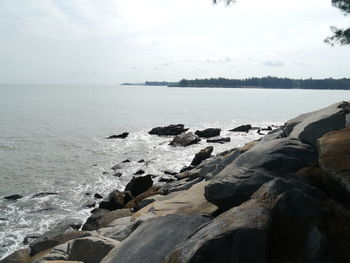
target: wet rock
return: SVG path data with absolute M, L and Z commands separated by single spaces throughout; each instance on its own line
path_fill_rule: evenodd
M 132 196 L 136 196 L 135 197 L 152 187 L 153 183 L 152 176 L 150 175 L 144 175 L 146 176 L 133 177 L 130 182 L 126 185 L 125 190 L 130 192 Z
M 82 229 L 85 231 L 89 231 L 94 230 L 105 227 L 110 223 L 119 218 L 120 218 L 132 215 L 130 209 L 120 209 L 113 211 L 111 211 L 103 209 L 96 209 L 92 214 L 87 220 Z
M 128 192 L 121 192 L 117 190 L 113 190 L 99 205 L 99 208 L 104 209 L 110 210 L 110 211 L 122 208 L 126 203 L 130 201 L 132 197 L 130 195 Z
M 145 161 L 146 160 L 142 159 L 137 162 L 139 163 L 145 163 Z
M 60 193 L 52 192 L 42 192 L 40 193 L 35 194 L 31 197 L 34 198 L 39 198 L 51 195 L 60 195 Z
M 124 138 L 128 137 L 129 133 L 128 132 L 124 132 L 124 133 L 117 135 L 112 135 L 106 138 L 107 139 L 126 139 Z
M 133 174 L 136 175 L 141 175 L 145 173 L 146 172 L 141 169 L 137 171 Z
M 89 201 L 88 201 L 81 207 L 84 208 L 91 208 L 95 207 L 96 203 L 95 201 L 91 200 Z
M 176 125 L 171 125 L 163 127 L 159 127 L 153 128 L 150 132 L 149 130 L 149 134 L 154 135 L 160 135 L 158 136 L 165 135 L 178 135 L 182 133 L 187 131 L 189 129 L 184 128 L 184 125 L 182 124 L 178 124 Z
M 163 175 L 159 178 L 159 180 L 157 181 L 162 182 L 168 183 L 171 182 L 176 181 L 176 178 L 174 176 L 167 174 Z
M 8 256 L 1 260 L 0 259 L 0 263 L 31 263 L 31 258 L 29 254 L 29 249 L 27 248 L 23 249 L 21 249 L 14 252 Z
M 95 193 L 94 196 L 95 199 L 101 199 L 104 197 L 100 195 L 101 194 Z
M 189 133 L 184 133 L 176 136 L 170 143 L 171 146 L 183 146 L 183 147 L 198 143 L 200 140 L 200 138 L 198 136 L 191 132 L 187 132 Z
M 192 180 L 188 180 L 188 178 L 186 178 L 181 180 L 172 182 L 166 184 L 160 188 L 159 192 L 166 195 L 170 193 L 180 191 L 187 190 L 193 186 L 194 185 L 202 181 L 204 179 L 202 178 L 196 178 Z
M 209 139 L 206 140 L 208 144 L 209 143 L 219 143 L 224 144 L 222 143 L 230 142 L 231 140 L 231 138 L 229 137 L 222 137 L 224 138 Z
M 249 130 L 253 127 L 249 124 L 245 125 L 242 125 L 228 131 L 235 132 L 247 132 L 245 133 L 249 132 Z
M 215 137 L 220 135 L 221 129 L 217 128 L 207 128 L 207 129 L 200 131 L 202 130 L 198 130 L 194 133 L 198 136 L 202 138 L 206 138 Z
M 25 245 L 27 245 L 31 243 L 36 239 L 40 237 L 40 234 L 28 234 L 30 235 L 26 235 L 24 238 L 22 243 Z
M 273 177 L 264 171 L 256 169 L 252 170 L 243 169 L 236 167 L 232 164 L 223 169 L 216 177 L 215 176 L 205 188 L 205 197 L 209 202 L 214 204 L 223 210 L 227 210 L 235 206 L 237 206 L 250 199 L 251 195 L 260 188 L 260 186 L 269 181 L 273 179 Z
M 331 253 L 330 245 L 329 241 L 325 235 L 317 226 L 313 226 L 308 234 L 306 245 L 307 246 L 306 251 L 307 249 L 307 257 L 306 257 L 308 262 L 329 263 L 334 263 L 336 262 L 332 254 Z
M 112 175 L 115 177 L 121 177 L 123 174 L 124 173 L 118 172 L 117 172 Z
M 164 170 L 163 173 L 167 175 L 172 175 L 174 176 L 179 173 L 168 170 Z
M 128 159 L 127 159 L 123 161 L 121 162 L 123 163 L 128 163 L 132 162 Z
M 105 171 L 101 174 L 105 175 L 109 174 L 109 173 Z
M 326 108 L 299 116 L 296 118 L 289 121 L 285 124 L 285 132 L 289 137 L 298 138 L 303 141 L 311 144 L 316 145 L 317 139 L 321 137 L 328 132 L 342 129 L 346 127 L 347 125 L 346 115 L 350 114 L 349 113 L 350 103 L 346 102 L 340 102 L 332 105 Z
M 135 210 L 133 211 L 140 209 L 140 204 L 142 201 L 144 199 L 148 197 L 153 196 L 159 194 L 159 192 L 160 186 L 153 186 L 144 192 L 138 195 L 127 203 L 127 204 L 124 205 L 124 208 L 129 208 Z
M 266 127 L 268 128 L 263 128 L 260 130 L 265 131 L 271 131 L 272 129 L 272 127 L 270 126 Z
M 350 132 L 350 128 L 346 128 L 341 130 L 330 132 L 326 134 L 318 140 L 319 158 L 319 165 L 322 171 L 323 178 L 324 184 L 327 189 L 331 195 L 337 198 L 346 202 L 350 202 Z
M 171 215 L 166 215 L 168 216 L 154 218 L 147 220 L 141 225 L 125 240 L 120 244 L 119 248 L 113 250 L 103 259 L 102 263 L 130 263 L 159 262 L 177 245 L 181 242 L 197 228 L 209 220 L 201 216 Z
M 81 220 L 71 219 L 73 220 L 66 220 L 60 223 L 53 227 L 48 231 L 35 240 L 29 245 L 30 249 L 30 255 L 32 256 L 42 251 L 64 243 L 72 239 L 83 237 L 91 235 L 90 234 L 83 232 L 78 231 L 75 229 L 79 229 L 81 225 Z M 79 228 L 77 228 L 78 226 L 79 224 Z
M 110 168 L 115 171 L 118 170 L 123 169 L 123 167 L 121 165 L 117 164 L 112 167 Z
M 9 200 L 17 200 L 23 198 L 23 196 L 16 194 L 12 195 L 11 195 L 3 197 L 4 199 Z
M 191 163 L 191 165 L 198 165 L 204 160 L 210 157 L 211 153 L 212 153 L 214 148 L 211 146 L 209 146 L 201 150 L 197 153 L 196 153 L 194 158 Z
M 222 214 L 206 225 L 200 228 L 189 236 L 186 240 L 177 246 L 167 257 L 164 261 L 166 263 L 172 263 L 176 262 L 181 263 L 190 262 L 197 263 L 205 263 L 216 262 L 220 263 L 233 262 L 246 262 L 263 263 L 267 262 L 268 232 L 271 222 L 270 212 L 260 204 L 253 200 L 243 204 Z

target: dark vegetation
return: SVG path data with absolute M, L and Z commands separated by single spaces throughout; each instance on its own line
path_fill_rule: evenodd
M 213 78 L 207 79 L 201 79 L 189 80 L 183 79 L 178 83 L 174 85 L 169 85 L 172 87 L 221 87 L 225 88 L 252 87 L 265 88 L 288 89 L 332 89 L 336 90 L 340 89 L 345 90 L 350 90 L 350 78 L 335 79 L 331 78 L 323 79 L 295 79 L 285 78 L 269 77 L 257 78 L 253 77 L 255 78 L 239 79 Z

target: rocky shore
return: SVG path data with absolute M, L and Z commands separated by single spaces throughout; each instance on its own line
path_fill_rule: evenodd
M 322 262 L 349 262 L 350 252 L 350 102 L 341 102 L 320 110 L 304 114 L 286 122 L 284 126 L 271 131 L 260 140 L 252 142 L 241 148 L 233 149 L 210 157 L 214 147 L 210 146 L 197 153 L 190 165 L 177 174 L 167 173 L 158 183 L 154 183 L 151 176 L 140 173 L 129 182 L 123 191 L 114 190 L 94 209 L 86 222 L 67 219 L 39 237 L 34 237 L 27 248 L 19 250 L 5 258 L 0 263 L 62 263 L 66 262 L 103 263 L 127 263 L 156 262 L 169 263 L 192 262 Z M 149 131 L 156 136 L 170 135 L 175 136 L 170 145 L 183 147 L 196 143 L 203 138 L 220 135 L 220 129 L 209 129 L 192 133 L 181 125 L 171 125 L 167 132 L 162 126 Z M 244 131 L 254 127 L 243 126 L 235 131 Z M 123 140 L 128 136 L 124 134 L 113 136 Z

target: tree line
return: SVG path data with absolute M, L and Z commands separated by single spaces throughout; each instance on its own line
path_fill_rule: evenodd
M 321 79 L 293 79 L 287 78 L 269 77 L 271 76 L 259 78 L 255 77 L 252 78 L 240 79 L 212 78 L 208 79 L 201 79 L 189 80 L 183 79 L 177 83 L 169 86 L 174 87 L 214 87 L 229 88 L 250 87 L 254 88 L 291 89 L 317 89 L 350 90 L 350 78 L 335 79 L 331 78 Z

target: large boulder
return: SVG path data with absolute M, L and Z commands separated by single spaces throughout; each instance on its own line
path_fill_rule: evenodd
M 330 132 L 326 134 L 318 140 L 319 158 L 319 165 L 322 171 L 324 184 L 327 189 L 331 194 L 331 195 L 348 202 L 350 201 L 350 132 L 350 128 L 346 128 L 341 130 Z
M 135 197 L 141 194 L 146 191 L 153 186 L 153 182 L 152 177 L 149 173 L 149 175 L 134 177 L 131 180 L 126 186 L 124 191 L 128 191 L 132 194 L 131 195 Z
M 194 133 L 198 136 L 202 138 L 206 138 L 215 137 L 220 135 L 221 129 L 217 128 L 208 128 L 203 130 L 198 130 Z
M 345 128 L 348 124 L 347 123 L 347 117 L 350 111 L 350 103 L 346 102 L 340 102 L 323 109 L 301 115 L 289 121 L 285 125 L 285 134 L 293 138 L 298 138 L 303 141 L 311 144 L 316 146 L 317 139 L 321 137 L 328 132 Z
M 242 125 L 237 127 L 230 130 L 228 131 L 235 132 L 249 132 L 250 129 L 252 129 L 252 126 L 249 124 L 245 125 Z
M 150 132 L 149 130 L 149 134 L 153 135 L 157 135 L 161 136 L 166 135 L 177 135 L 187 131 L 189 129 L 184 128 L 184 125 L 182 124 L 179 124 L 175 125 L 171 125 L 163 127 L 159 127 L 153 128 Z
M 89 231 L 94 230 L 105 227 L 110 223 L 119 218 L 129 216 L 132 214 L 130 210 L 131 209 L 120 209 L 112 211 L 110 211 L 102 209 L 96 209 L 94 213 L 88 218 L 82 229 L 85 231 Z
M 42 251 L 64 243 L 72 239 L 83 237 L 90 236 L 91 234 L 85 232 L 77 231 L 77 225 L 80 220 L 76 220 L 72 219 L 72 220 L 63 221 L 55 226 L 35 240 L 29 245 L 30 249 L 30 255 L 32 256 Z
M 211 146 L 209 146 L 201 150 L 197 153 L 196 153 L 194 158 L 193 159 L 191 163 L 191 165 L 199 165 L 203 160 L 207 159 L 211 156 L 211 152 L 212 154 L 214 148 Z
M 0 263 L 31 263 L 31 257 L 29 252 L 30 252 L 28 248 L 24 248 L 26 249 L 21 249 L 14 252 L 8 256 L 0 260 Z
M 205 140 L 208 142 L 206 143 L 218 143 L 222 144 L 228 142 L 232 141 L 231 140 L 231 138 L 229 137 L 219 137 L 221 138 L 209 139 Z
M 205 188 L 205 197 L 209 202 L 214 204 L 223 210 L 227 210 L 235 206 L 237 206 L 250 199 L 251 195 L 260 188 L 260 186 L 274 178 L 266 172 L 258 169 L 252 170 L 242 169 L 234 166 L 232 164 L 228 166 L 213 179 L 210 182 Z
M 113 250 L 103 259 L 101 263 L 133 263 L 156 262 L 161 262 L 175 246 L 182 242 L 194 231 L 203 224 L 208 222 L 210 219 L 197 215 L 168 215 L 166 216 L 153 218 L 146 221 L 141 225 L 126 239 L 121 243 L 119 247 Z
M 121 209 L 125 204 L 131 200 L 131 197 L 129 193 L 127 192 L 122 192 L 118 190 L 113 190 L 103 201 L 99 203 L 99 208 L 108 210 L 112 211 L 117 209 Z
M 129 134 L 128 132 L 124 132 L 124 133 L 117 135 L 112 135 L 106 138 L 107 139 L 125 139 Z
M 200 140 L 200 138 L 198 136 L 191 132 L 187 132 L 189 133 L 184 133 L 176 136 L 170 143 L 171 146 L 187 146 L 198 143 Z
M 199 229 L 173 250 L 164 261 L 166 263 L 184 263 L 188 262 L 195 263 L 209 263 L 213 262 L 222 263 L 230 262 L 243 263 L 249 262 L 260 263 L 267 263 L 268 233 L 271 222 L 269 211 L 254 200 L 243 204 L 222 214 L 206 225 Z
M 292 138 L 284 138 L 280 139 L 259 143 L 246 152 L 242 154 L 233 161 L 233 164 L 238 167 L 242 167 L 250 169 L 261 168 L 265 169 L 271 172 L 277 173 L 281 175 L 286 174 L 293 173 L 306 166 L 311 166 L 317 164 L 317 150 L 312 146 L 301 142 L 300 140 Z

